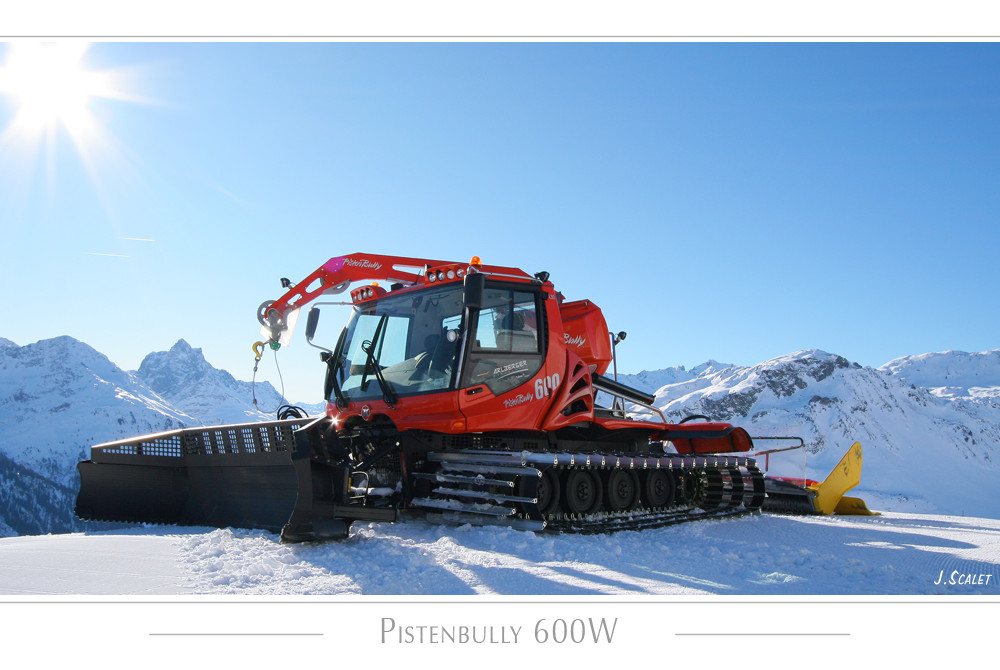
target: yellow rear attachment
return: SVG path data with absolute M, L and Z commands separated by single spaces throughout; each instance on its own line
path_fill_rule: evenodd
M 792 480 L 767 477 L 766 482 L 767 497 L 763 509 L 780 513 L 860 515 L 876 515 L 880 513 L 870 510 L 861 498 L 848 497 L 843 494 L 859 485 L 863 459 L 863 451 L 860 442 L 855 442 L 822 483 L 809 483 L 801 486 Z

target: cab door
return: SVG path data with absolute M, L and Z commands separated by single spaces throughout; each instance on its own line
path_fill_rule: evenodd
M 465 416 L 468 432 L 535 429 L 548 404 L 549 393 L 537 393 L 536 382 L 544 380 L 547 333 L 543 302 L 547 296 L 536 286 L 513 282 L 488 282 L 483 291 L 480 307 L 470 310 L 463 361 L 458 386 L 460 408 Z

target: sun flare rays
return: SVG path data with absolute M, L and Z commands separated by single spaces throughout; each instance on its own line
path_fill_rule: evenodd
M 50 135 L 60 126 L 76 139 L 94 131 L 95 123 L 88 106 L 93 97 L 113 97 L 109 74 L 87 70 L 82 63 L 88 45 L 73 42 L 51 44 L 37 43 L 17 43 L 10 46 L 7 60 L 0 69 L 0 93 L 11 97 L 17 111 L 7 130 L 25 136 L 37 137 L 42 134 Z
M 101 199 L 106 200 L 101 173 L 112 167 L 117 170 L 128 161 L 126 150 L 107 127 L 113 112 L 96 104 L 104 98 L 132 102 L 151 102 L 128 92 L 124 71 L 94 69 L 87 64 L 89 44 L 75 41 L 51 42 L 15 42 L 0 46 L 0 158 L 0 176 L 7 184 L 8 198 L 26 194 L 40 166 L 51 194 L 63 145 L 70 147 L 89 176 Z

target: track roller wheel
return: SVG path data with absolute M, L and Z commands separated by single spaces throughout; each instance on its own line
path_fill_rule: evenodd
M 752 483 L 752 494 L 748 502 L 745 503 L 749 510 L 759 510 L 762 506 L 766 498 L 765 484 L 764 475 L 755 467 L 749 472 Z
M 697 507 L 707 511 L 714 511 L 721 506 L 723 490 L 723 482 L 720 474 L 716 470 L 711 471 L 699 468 L 681 472 L 676 480 L 678 501 L 682 504 Z
M 595 472 L 588 470 L 569 470 L 563 483 L 563 505 L 566 512 L 572 514 L 590 514 L 601 506 L 603 499 L 603 489 L 600 477 Z
M 639 473 L 634 470 L 627 471 L 633 482 L 634 489 L 636 493 L 632 504 L 629 508 L 632 509 L 640 507 L 642 500 L 642 482 Z
M 686 471 L 677 472 L 674 476 L 676 495 L 676 499 L 679 504 L 686 506 L 696 505 L 699 499 L 702 495 L 702 483 L 699 477 L 695 471 L 688 470 Z
M 729 468 L 728 470 L 732 484 L 731 500 L 729 506 L 734 509 L 744 503 L 744 495 L 748 483 L 752 484 L 749 479 L 744 479 L 744 475 L 740 468 Z
M 723 508 L 725 505 L 724 493 L 725 489 L 725 478 L 721 470 L 713 469 L 699 470 L 699 480 L 701 483 L 700 491 L 695 504 L 699 507 L 708 512 L 714 511 Z
M 650 470 L 645 473 L 643 485 L 643 493 L 646 504 L 651 507 L 667 507 L 673 504 L 676 488 L 673 476 L 665 470 Z
M 547 469 L 541 473 L 537 483 L 535 496 L 537 500 L 537 507 L 538 513 L 544 517 L 555 513 L 558 509 L 560 498 L 560 482 L 553 469 Z
M 534 498 L 536 503 L 521 502 L 517 504 L 520 511 L 529 518 L 542 519 L 558 512 L 561 489 L 559 479 L 554 469 L 548 469 L 541 472 L 540 476 L 521 476 L 517 482 L 516 495 L 527 498 Z
M 606 501 L 607 508 L 611 511 L 620 511 L 628 509 L 635 505 L 638 495 L 638 488 L 637 483 L 630 472 L 618 469 L 609 470 L 605 479 Z

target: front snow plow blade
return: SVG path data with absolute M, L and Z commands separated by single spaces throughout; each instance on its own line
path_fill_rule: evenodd
M 832 514 L 851 515 L 875 515 L 879 513 L 870 511 L 862 499 L 843 496 L 859 484 L 863 459 L 861 443 L 855 442 L 823 482 L 772 477 L 765 477 L 765 488 L 767 496 L 762 510 L 779 513 L 828 515 Z
M 354 519 L 394 520 L 395 510 L 374 509 L 346 503 L 348 470 L 315 461 L 310 457 L 323 438 L 320 420 L 290 419 L 269 422 L 183 429 L 95 445 L 91 450 L 91 459 L 78 464 L 81 481 L 75 512 L 80 519 L 93 520 L 251 528 L 280 532 L 283 542 L 345 538 Z
M 863 499 L 854 497 L 844 496 L 838 503 L 833 514 L 842 515 L 867 515 L 869 516 L 880 515 L 880 513 L 869 509 Z

